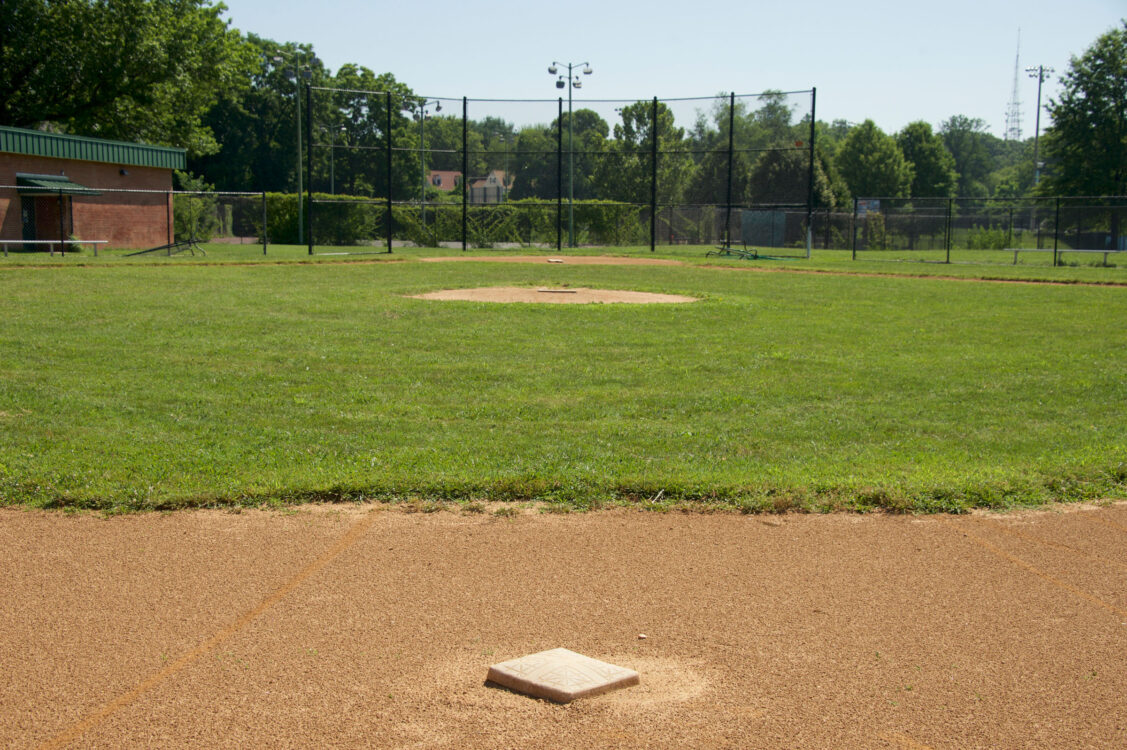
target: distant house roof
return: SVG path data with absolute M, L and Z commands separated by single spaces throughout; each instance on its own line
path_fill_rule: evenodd
M 145 167 L 172 169 L 184 169 L 186 165 L 186 149 L 126 142 L 0 126 L 0 152 L 55 158 Z
M 506 176 L 504 170 L 493 170 L 484 177 L 474 180 L 471 184 L 471 188 L 484 188 L 492 185 L 499 186 L 505 186 Z
M 428 172 L 428 182 L 431 186 L 443 191 L 453 191 L 457 186 L 461 184 L 462 174 L 460 171 L 445 170 L 432 170 Z

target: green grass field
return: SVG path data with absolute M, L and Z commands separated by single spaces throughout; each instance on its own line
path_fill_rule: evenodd
M 436 251 L 396 252 L 391 263 L 350 263 L 338 255 L 303 264 L 303 248 L 273 248 L 266 264 L 254 262 L 245 248 L 209 246 L 207 258 L 156 258 L 12 256 L 0 264 L 0 503 L 127 509 L 361 498 L 439 500 L 546 500 L 564 509 L 617 502 L 741 508 L 956 510 L 1127 495 L 1127 379 L 1127 270 L 1089 267 L 988 267 L 847 262 L 825 253 L 809 261 L 759 262 L 703 258 L 703 249 L 665 249 L 659 255 L 689 261 L 682 267 L 419 263 L 412 258 Z M 696 295 L 692 305 L 505 305 L 408 299 L 405 294 L 449 287 L 563 284 Z M 1106 286 L 970 283 L 927 275 L 1095 282 Z M 816 273 L 732 272 L 730 268 L 790 266 Z

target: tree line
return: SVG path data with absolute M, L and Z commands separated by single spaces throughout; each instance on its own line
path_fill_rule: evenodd
M 306 83 L 314 87 L 313 176 L 321 190 L 330 179 L 334 193 L 411 198 L 419 194 L 423 169 L 461 170 L 463 133 L 460 113 L 422 112 L 424 101 L 405 82 L 354 63 L 327 70 L 310 44 L 275 41 L 233 29 L 222 17 L 223 5 L 204 0 L 6 0 L 0 51 L 0 124 L 187 148 L 191 175 L 220 190 L 293 191 L 297 184 L 298 97 Z M 817 121 L 813 170 L 815 205 L 824 208 L 847 208 L 854 197 L 1018 197 L 1034 195 L 1122 195 L 1127 193 L 1127 26 L 1126 22 L 1100 36 L 1063 74 L 1061 93 L 1046 104 L 1050 120 L 1040 141 L 1041 181 L 1035 185 L 1033 138 L 1007 142 L 991 134 L 983 120 L 955 114 L 937 125 L 915 121 L 896 133 L 885 133 L 873 122 Z M 692 122 L 679 122 L 662 102 L 656 110 L 660 203 L 726 203 L 730 173 L 733 204 L 805 202 L 809 175 L 809 113 L 797 111 L 784 94 L 769 92 L 753 100 L 739 99 L 730 113 L 726 96 Z M 507 193 L 513 198 L 555 198 L 558 188 L 555 154 L 563 127 L 575 140 L 574 196 L 632 202 L 649 195 L 654 104 L 643 100 L 622 108 L 613 123 L 587 108 L 538 125 L 515 124 L 493 116 L 467 122 L 466 138 L 469 177 L 500 169 L 511 175 Z M 396 146 L 390 171 L 378 153 L 389 141 Z M 417 117 L 424 116 L 426 153 L 416 151 L 423 138 Z M 444 193 L 432 189 L 428 199 L 441 200 Z M 387 92 L 380 98 L 354 92 Z

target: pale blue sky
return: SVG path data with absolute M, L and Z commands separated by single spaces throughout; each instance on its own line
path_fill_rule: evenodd
M 900 0 L 778 2 L 698 0 L 694 2 L 590 0 L 554 4 L 506 0 L 403 2 L 225 0 L 234 27 L 279 41 L 311 42 L 320 58 L 334 71 L 348 61 L 394 75 L 421 95 L 494 99 L 525 98 L 554 99 L 558 93 L 546 68 L 552 60 L 591 62 L 595 71 L 575 97 L 639 99 L 714 95 L 718 92 L 757 93 L 766 89 L 798 90 L 817 86 L 817 118 L 859 121 L 869 117 L 890 133 L 919 118 L 935 125 L 955 113 L 984 119 L 993 133 L 1002 137 L 1012 88 L 1017 36 L 1021 28 L 1021 67 L 1044 64 L 1058 70 L 1044 91 L 1050 97 L 1071 56 L 1081 54 L 1098 36 L 1127 18 L 1127 0 L 1071 0 L 1010 2 L 953 0 L 925 4 Z M 1037 83 L 1022 72 L 1020 82 L 1024 135 L 1033 135 Z M 508 119 L 546 121 L 547 117 L 524 117 L 515 109 L 501 112 Z

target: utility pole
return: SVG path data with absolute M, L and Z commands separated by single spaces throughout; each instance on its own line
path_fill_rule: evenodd
M 1039 183 L 1041 171 L 1041 163 L 1039 160 L 1039 126 L 1041 110 L 1041 95 L 1043 82 L 1054 72 L 1053 68 L 1041 65 L 1025 68 L 1030 78 L 1037 78 L 1038 82 L 1038 88 L 1035 133 L 1034 154 L 1034 165 L 1035 169 L 1034 180 L 1035 188 Z

